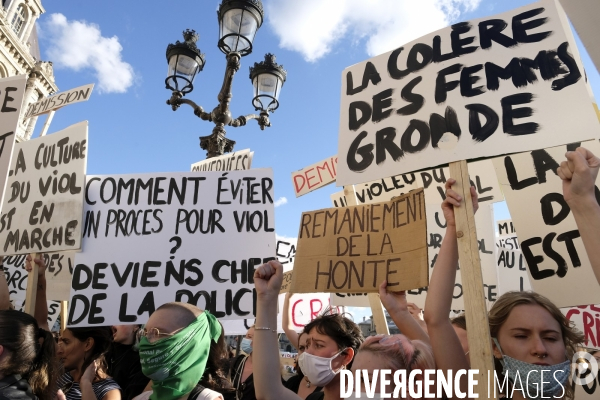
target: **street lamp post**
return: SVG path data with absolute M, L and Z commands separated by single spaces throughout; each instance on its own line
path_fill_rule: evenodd
M 207 159 L 232 151 L 236 142 L 226 137 L 225 126 L 237 127 L 246 125 L 247 121 L 256 119 L 261 129 L 271 126 L 269 114 L 278 108 L 280 91 L 286 79 L 287 72 L 275 62 L 274 54 L 265 54 L 265 60 L 250 67 L 250 76 L 254 89 L 252 104 L 259 114 L 250 114 L 233 119 L 229 107 L 232 96 L 231 89 L 234 75 L 239 70 L 241 57 L 252 53 L 252 44 L 258 29 L 262 24 L 264 15 L 261 0 L 223 0 L 218 11 L 220 38 L 218 44 L 219 49 L 225 54 L 227 63 L 222 87 L 218 95 L 218 105 L 210 112 L 205 112 L 204 108 L 183 97 L 192 91 L 194 78 L 205 66 L 205 56 L 201 53 L 196 44 L 199 37 L 194 30 L 183 31 L 184 42 L 178 42 L 167 47 L 168 75 L 165 81 L 166 87 L 172 91 L 172 96 L 167 102 L 175 112 L 183 103 L 191 106 L 195 115 L 203 120 L 213 122 L 215 126 L 211 135 L 200 137 L 200 147 L 207 151 Z

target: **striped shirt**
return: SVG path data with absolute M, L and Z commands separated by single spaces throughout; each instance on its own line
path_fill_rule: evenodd
M 67 400 L 82 400 L 82 393 L 78 382 L 74 382 L 72 376 L 67 372 L 58 379 L 58 387 L 62 390 L 65 395 Z M 111 378 L 106 378 L 106 379 L 93 383 L 92 387 L 97 400 L 102 400 L 108 392 L 115 389 L 119 390 L 121 389 L 117 383 Z

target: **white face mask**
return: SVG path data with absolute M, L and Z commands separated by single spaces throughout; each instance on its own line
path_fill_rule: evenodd
M 298 357 L 298 363 L 302 371 L 309 382 L 312 385 L 323 387 L 332 381 L 335 376 L 340 372 L 338 371 L 333 371 L 331 364 L 333 360 L 341 354 L 345 349 L 329 358 L 315 356 L 305 352 Z

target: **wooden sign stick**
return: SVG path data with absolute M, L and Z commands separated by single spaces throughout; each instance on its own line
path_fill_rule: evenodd
M 452 188 L 463 198 L 464 206 L 455 208 L 456 229 L 458 240 L 458 247 L 464 299 L 467 330 L 471 363 L 471 368 L 480 372 L 474 377 L 478 382 L 474 391 L 481 398 L 495 398 L 493 388 L 488 387 L 488 378 L 493 376 L 494 367 L 487 311 L 485 300 L 483 283 L 474 215 L 470 192 L 470 183 L 467 162 L 465 160 L 450 163 L 450 176 L 457 181 Z
M 35 261 L 37 254 L 32 252 L 30 255 L 32 259 L 32 270 L 28 276 L 28 282 L 26 292 L 26 297 L 24 310 L 28 315 L 35 316 L 35 312 L 37 292 L 39 268 Z
M 62 335 L 62 333 L 66 328 L 67 324 L 68 312 L 68 301 L 61 301 L 61 307 L 60 316 L 61 320 L 60 327 L 60 332 Z
M 386 317 L 378 294 L 376 293 L 368 293 L 367 295 L 373 315 L 373 322 L 374 322 L 377 334 L 382 334 L 389 335 L 389 330 Z M 344 186 L 344 193 L 346 200 L 346 206 L 352 206 L 357 205 L 356 193 L 353 185 Z

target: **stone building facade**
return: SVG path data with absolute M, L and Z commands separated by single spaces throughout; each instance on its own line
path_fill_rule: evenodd
M 52 63 L 41 60 L 36 24 L 37 19 L 45 12 L 40 0 L 2 0 L 2 7 L 0 7 L 0 78 L 18 75 L 24 75 L 28 77 L 22 113 L 25 113 L 29 105 L 58 91 L 53 73 Z M 16 141 L 21 141 L 30 139 L 37 121 L 37 116 L 26 120 L 21 120 L 16 135 Z

